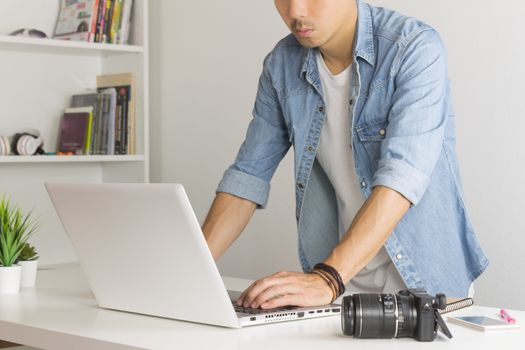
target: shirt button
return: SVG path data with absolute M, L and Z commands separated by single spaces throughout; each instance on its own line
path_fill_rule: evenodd
M 304 188 L 304 184 L 302 183 L 298 183 L 298 187 L 299 189 L 303 189 Z
M 366 182 L 363 181 L 361 184 L 362 187 L 366 187 Z
M 349 105 L 353 106 L 352 105 L 354 104 L 354 100 L 352 99 L 349 100 Z
M 382 137 L 383 136 L 386 134 L 386 130 L 384 129 L 380 129 L 379 133 Z
M 311 152 L 314 150 L 313 146 L 309 145 L 307 148 L 308 151 Z
M 403 255 L 399 253 L 399 254 L 396 255 L 396 259 L 399 260 L 401 260 L 403 257 Z
M 319 110 L 319 112 L 323 113 L 324 111 L 324 107 L 322 106 L 320 106 L 318 110 Z

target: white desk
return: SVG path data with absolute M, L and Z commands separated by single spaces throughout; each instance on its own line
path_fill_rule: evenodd
M 33 289 L 25 289 L 18 295 L 0 297 L 0 339 L 46 349 L 68 350 L 101 349 L 255 349 L 359 349 L 421 349 L 423 344 L 409 338 L 378 340 L 356 339 L 342 336 L 339 317 L 332 317 L 250 327 L 242 329 L 229 329 L 145 316 L 98 308 L 81 271 L 77 266 L 58 269 L 39 271 L 37 287 Z M 442 349 L 525 349 L 525 328 L 512 331 L 483 333 L 449 323 L 454 338 L 450 341 L 442 335 L 432 343 L 425 343 L 425 348 Z M 497 309 L 477 306 L 455 312 L 458 315 L 479 314 L 497 317 Z M 249 281 L 227 278 L 224 282 L 232 289 L 242 289 Z M 511 310 L 511 314 L 521 322 L 525 319 L 525 313 Z

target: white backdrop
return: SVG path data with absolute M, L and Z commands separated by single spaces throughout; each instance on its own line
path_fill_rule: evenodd
M 522 86 L 525 82 L 525 29 L 523 18 L 525 2 L 518 0 L 464 0 L 460 1 L 374 0 L 374 4 L 390 7 L 423 20 L 439 29 L 447 47 L 457 122 L 457 146 L 467 203 L 473 223 L 492 264 L 476 285 L 476 302 L 480 304 L 525 309 L 525 303 L 520 292 L 525 291 L 524 270 L 525 225 L 521 215 L 525 214 L 524 198 L 525 150 L 523 139 L 525 103 Z M 233 160 L 251 117 L 252 106 L 264 56 L 287 31 L 270 1 L 223 0 L 219 1 L 197 0 L 152 0 L 151 5 L 151 100 L 152 180 L 162 182 L 180 182 L 184 184 L 200 220 L 204 219 L 223 171 Z M 289 154 L 274 177 L 268 210 L 258 212 L 244 234 L 218 263 L 223 274 L 254 278 L 283 269 L 298 269 L 293 194 L 293 163 Z

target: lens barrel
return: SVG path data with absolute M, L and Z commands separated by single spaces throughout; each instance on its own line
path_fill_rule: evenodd
M 341 317 L 342 330 L 344 335 L 350 336 L 354 336 L 355 317 L 355 313 L 353 297 L 354 296 L 351 295 L 343 297 Z
M 417 311 L 415 306 L 415 302 L 413 297 L 409 295 L 396 294 L 396 297 L 399 311 L 398 322 L 397 338 L 404 337 L 414 337 L 418 323 L 417 322 Z
M 343 335 L 353 336 L 357 338 L 388 338 L 413 336 L 417 323 L 417 314 L 414 307 L 414 303 L 412 297 L 395 294 L 356 294 L 343 297 L 342 313 L 341 313 Z

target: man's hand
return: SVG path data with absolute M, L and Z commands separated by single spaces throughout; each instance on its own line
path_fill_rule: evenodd
M 237 304 L 246 307 L 268 309 L 290 305 L 302 307 L 324 305 L 329 304 L 333 298 L 332 290 L 325 280 L 316 274 L 310 273 L 285 272 L 283 271 L 256 281 L 248 288 L 244 291 L 237 301 Z

